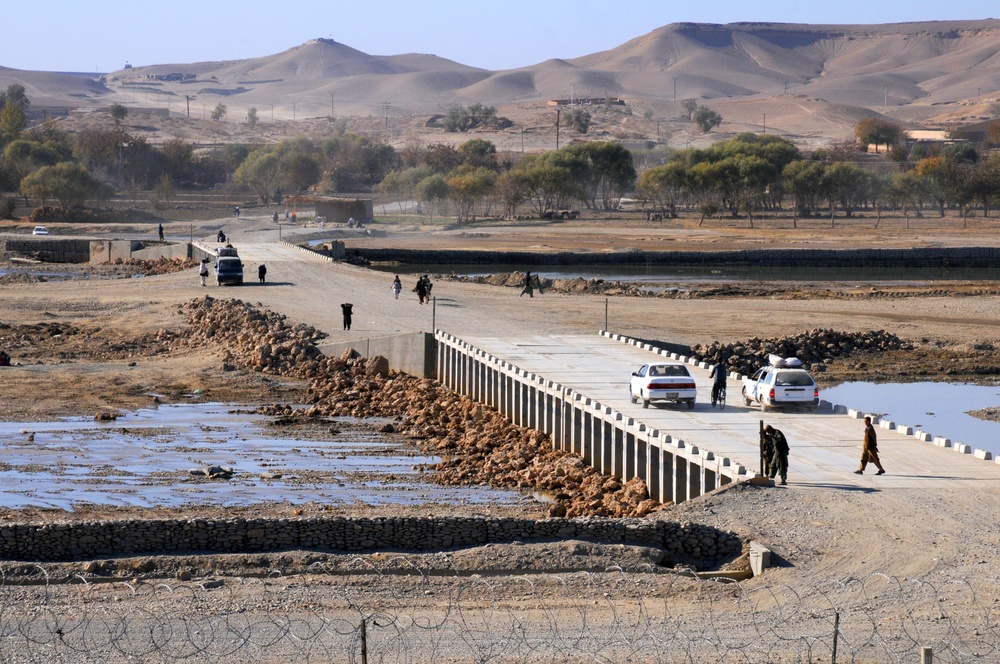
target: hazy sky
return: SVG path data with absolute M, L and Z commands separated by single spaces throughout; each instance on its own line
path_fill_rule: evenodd
M 0 15 L 5 26 L 0 44 L 0 66 L 43 71 L 114 71 L 128 62 L 135 66 L 240 59 L 278 53 L 317 37 L 329 38 L 373 55 L 430 53 L 468 65 L 494 70 L 532 65 L 550 58 L 571 58 L 615 47 L 662 26 L 676 22 L 724 23 L 742 21 L 826 24 L 865 24 L 941 20 L 975 20 L 1000 16 L 1000 8 L 994 0 L 835 0 L 824 2 L 805 0 L 492 0 L 283 0 L 6 0 Z

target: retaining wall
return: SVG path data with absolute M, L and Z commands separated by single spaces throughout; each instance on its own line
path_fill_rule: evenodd
M 345 349 L 349 348 L 359 355 L 366 357 L 380 355 L 387 358 L 390 368 L 399 371 L 422 378 L 437 378 L 436 365 L 437 342 L 432 334 L 419 332 L 386 337 L 354 340 L 349 342 L 332 343 L 318 346 L 319 350 L 328 357 L 339 357 Z
M 651 498 L 662 503 L 673 501 L 678 503 L 701 495 L 724 485 L 751 477 L 746 468 L 725 457 L 717 458 L 711 451 L 703 450 L 642 423 L 569 388 L 519 368 L 447 333 L 438 330 L 438 380 L 450 389 L 493 407 L 517 425 L 542 431 L 551 437 L 554 447 L 576 454 L 597 470 L 625 481 L 638 477 L 646 483 Z
M 809 249 L 768 249 L 708 252 L 667 251 L 661 252 L 633 251 L 584 254 L 568 252 L 541 255 L 531 252 L 415 250 L 392 248 L 350 248 L 349 253 L 375 261 L 398 261 L 404 263 L 496 264 L 516 264 L 535 265 L 542 259 L 546 265 L 620 265 L 753 266 L 799 267 L 806 265 L 817 267 L 855 267 L 863 264 L 866 268 L 881 267 L 952 267 L 981 268 L 994 267 L 1000 260 L 1000 247 L 950 247 L 944 248 L 879 249 L 872 248 L 815 250 Z
M 434 551 L 493 543 L 578 539 L 607 543 L 629 543 L 663 548 L 668 564 L 680 562 L 701 566 L 713 563 L 716 558 L 738 553 L 743 545 L 737 535 L 701 525 L 642 519 L 501 519 L 478 517 L 391 517 L 381 518 L 321 517 L 298 519 L 279 519 L 173 520 L 94 522 L 74 524 L 0 526 L 0 558 L 8 560 L 51 562 L 146 554 L 199 553 L 249 553 L 298 549 L 355 552 L 383 550 Z
M 36 258 L 41 261 L 55 263 L 86 263 L 91 261 L 90 241 L 85 239 L 63 239 L 41 238 L 33 237 L 29 239 L 9 239 L 3 240 L 4 250 L 10 253 Z

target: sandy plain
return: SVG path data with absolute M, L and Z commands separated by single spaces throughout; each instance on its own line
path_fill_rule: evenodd
M 268 284 L 229 289 L 199 287 L 195 269 L 135 279 L 126 267 L 85 267 L 77 278 L 48 280 L 6 277 L 0 283 L 6 329 L 35 330 L 36 337 L 12 355 L 21 366 L 3 369 L 4 420 L 46 420 L 55 416 L 129 410 L 147 405 L 153 392 L 168 402 L 199 390 L 212 400 L 249 403 L 295 402 L 303 384 L 241 370 L 218 373 L 221 351 L 213 347 L 173 349 L 158 334 L 183 327 L 178 305 L 205 295 L 245 298 L 327 332 L 331 341 L 430 329 L 432 312 L 405 287 L 400 301 L 392 300 L 387 274 L 351 265 L 285 261 L 269 263 Z M 659 512 L 655 518 L 705 523 L 771 544 L 781 564 L 759 580 L 744 583 L 745 593 L 766 592 L 772 599 L 752 608 L 751 615 L 777 621 L 793 596 L 796 615 L 813 615 L 827 631 L 830 584 L 859 585 L 863 591 L 842 600 L 876 626 L 912 618 L 933 644 L 969 643 L 995 656 L 995 620 L 979 611 L 990 602 L 968 591 L 948 605 L 945 635 L 934 635 L 932 609 L 913 599 L 933 583 L 942 602 L 949 583 L 979 590 L 996 583 L 1000 490 L 993 482 L 974 491 L 950 489 L 946 477 L 923 490 L 800 491 L 794 485 L 794 462 L 788 488 L 740 487 Z M 861 372 L 855 359 L 833 364 L 823 380 L 854 377 L 889 378 L 932 366 L 951 379 L 977 378 L 973 367 L 995 363 L 1000 301 L 990 282 L 875 284 L 861 281 L 835 286 L 818 282 L 789 287 L 752 281 L 728 296 L 706 294 L 685 299 L 638 298 L 598 294 L 549 293 L 526 302 L 515 289 L 438 279 L 435 325 L 457 334 L 488 334 L 505 325 L 538 334 L 592 333 L 602 326 L 607 298 L 613 331 L 686 345 L 792 335 L 816 327 L 848 331 L 885 329 L 915 343 L 915 351 L 866 360 Z M 554 226 L 451 228 L 415 223 L 384 227 L 387 238 L 344 238 L 349 243 L 437 247 L 588 251 L 600 246 L 709 248 L 798 246 L 800 242 L 832 246 L 989 245 L 991 234 L 959 228 L 922 232 L 888 227 L 875 236 L 870 227 L 804 230 L 801 240 L 785 229 L 698 228 L 696 219 L 656 228 L 636 219 Z M 555 543 L 514 550 L 492 547 L 434 555 L 407 555 L 419 566 L 499 574 L 493 585 L 530 573 L 598 569 L 650 561 L 648 552 Z M 229 579 L 229 593 L 243 593 L 256 572 L 239 556 L 167 556 L 119 560 L 107 577 L 128 579 L 173 577 L 182 568 L 198 579 L 222 576 Z M 79 506 L 78 511 L 6 510 L 1 516 L 7 522 L 41 522 L 138 516 L 264 514 L 289 517 L 289 505 L 271 504 L 238 509 L 144 510 Z M 238 225 L 224 217 L 166 225 L 168 239 L 194 234 L 208 239 L 222 226 L 236 245 L 277 241 L 268 211 L 249 211 Z M 707 618 L 716 627 L 747 627 L 750 641 L 766 643 L 769 661 L 795 661 L 802 641 L 777 639 L 757 624 L 746 626 L 744 608 L 738 603 Z M 329 576 L 309 574 L 317 556 L 309 551 L 274 554 L 285 573 L 283 589 L 307 581 L 313 589 L 329 585 Z M 408 510 L 355 505 L 297 505 L 298 513 L 400 514 Z M 698 613 L 700 589 L 670 586 L 668 595 Z M 522 505 L 485 512 L 544 516 L 545 507 Z M 339 302 L 356 305 L 353 330 L 342 331 Z M 398 592 L 380 576 L 370 597 L 388 600 Z M 80 573 L 82 563 L 49 566 L 54 578 Z M 879 639 L 855 634 L 859 654 Z M 117 234 L 152 234 L 148 227 L 115 228 Z M 310 228 L 284 232 L 307 239 L 320 231 Z M 71 605 L 78 593 L 59 590 L 53 594 Z M 495 606 L 519 606 L 502 591 Z M 76 330 L 53 340 L 53 325 Z M 620 616 L 603 624 L 610 633 L 620 628 Z M 921 591 L 886 593 L 910 583 Z M 349 565 L 324 554 L 327 566 Z M 873 589 L 872 572 L 887 576 Z M 607 618 L 622 606 L 590 615 Z M 572 607 L 582 595 L 558 599 Z M 565 587 L 548 576 L 538 584 Z M 430 610 L 448 610 L 452 604 L 431 604 Z

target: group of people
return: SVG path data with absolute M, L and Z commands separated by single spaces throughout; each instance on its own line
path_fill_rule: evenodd
M 431 282 L 427 274 L 420 276 L 413 290 L 413 291 L 417 293 L 419 302 L 421 305 L 430 301 L 433 284 Z M 398 276 L 396 278 L 398 281 Z
M 770 425 L 763 427 L 761 434 L 760 451 L 761 455 L 762 471 L 772 480 L 779 476 L 781 485 L 787 484 L 787 480 L 789 445 L 786 438 L 782 432 Z M 877 435 L 870 416 L 866 416 L 864 420 L 865 426 L 862 454 L 859 469 L 854 471 L 855 474 L 863 474 L 868 463 L 872 463 L 878 469 L 875 475 L 882 475 L 886 473 L 880 461 L 877 445 Z

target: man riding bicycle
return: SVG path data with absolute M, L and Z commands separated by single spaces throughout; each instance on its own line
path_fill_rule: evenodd
M 720 362 L 712 367 L 709 377 L 714 380 L 711 395 L 711 402 L 713 406 L 719 401 L 720 393 L 726 389 L 727 372 L 724 364 Z

